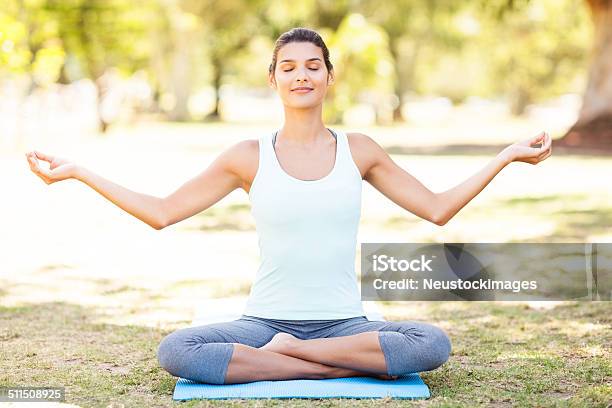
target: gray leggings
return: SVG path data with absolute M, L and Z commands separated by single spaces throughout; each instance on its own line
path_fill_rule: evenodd
M 369 331 L 378 331 L 380 344 L 386 361 L 388 375 L 399 375 L 432 370 L 443 364 L 448 358 L 451 348 L 450 340 L 444 331 L 437 327 L 429 324 L 410 321 L 370 321 L 364 316 L 334 320 L 277 320 L 243 315 L 237 320 L 180 329 L 167 335 L 159 345 L 157 356 L 161 366 L 172 375 L 198 382 L 224 385 L 226 372 L 234 349 L 233 343 L 239 343 L 258 348 L 269 342 L 275 334 L 282 332 L 289 333 L 300 339 L 324 338 L 346 336 Z

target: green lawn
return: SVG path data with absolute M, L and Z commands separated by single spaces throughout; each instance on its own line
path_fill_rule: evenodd
M 432 391 L 431 399 L 418 404 L 436 406 L 470 406 L 478 404 L 533 406 L 609 406 L 612 389 L 612 365 L 609 348 L 612 343 L 610 305 L 603 302 L 559 304 L 555 308 L 540 310 L 523 304 L 478 302 L 474 303 L 433 303 L 417 308 L 420 319 L 444 326 L 453 340 L 453 351 L 450 360 L 439 369 L 421 375 Z M 1 375 L 0 386 L 25 385 L 66 386 L 67 402 L 84 406 L 121 406 L 170 406 L 175 380 L 158 366 L 155 357 L 156 345 L 169 330 L 132 325 L 96 324 L 96 309 L 62 303 L 45 303 L 36 305 L 0 308 Z M 368 400 L 294 400 L 292 404 L 328 406 L 372 406 L 401 406 L 406 401 Z M 192 401 L 179 406 L 199 406 L 238 403 L 229 401 L 217 402 Z M 248 405 L 257 406 L 282 403 L 250 400 Z M 411 303 L 402 303 L 401 308 L 411 309 Z M 397 315 L 390 311 L 389 318 L 396 321 Z

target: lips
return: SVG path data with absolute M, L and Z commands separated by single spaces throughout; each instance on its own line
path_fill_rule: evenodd
M 305 87 L 298 87 L 291 90 L 294 92 L 305 93 L 313 90 L 313 88 Z

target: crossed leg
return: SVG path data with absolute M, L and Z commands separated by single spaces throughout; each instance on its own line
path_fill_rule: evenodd
M 448 359 L 451 349 L 451 343 L 445 332 L 439 328 L 430 324 L 410 321 L 392 322 L 364 320 L 353 322 L 348 325 L 340 325 L 339 329 L 332 332 L 329 337 L 304 340 L 299 339 L 287 333 L 278 333 L 262 349 L 322 364 L 373 373 L 383 373 L 393 376 L 417 372 L 433 370 L 441 365 Z
M 314 379 L 359 376 L 375 376 L 381 378 L 391 378 L 398 375 L 435 369 L 447 360 L 452 346 L 447 335 L 440 329 L 429 324 L 407 321 L 397 322 L 369 321 L 365 319 L 340 324 L 334 328 L 323 338 L 302 340 L 265 325 L 252 321 L 238 320 L 182 329 L 175 331 L 162 340 L 158 349 L 158 358 L 161 366 L 173 375 L 201 382 L 217 384 L 239 383 L 263 380 L 297 379 L 302 378 Z
M 299 379 L 301 378 L 314 379 L 372 375 L 387 379 L 385 374 L 377 374 L 372 369 L 365 372 L 350 368 L 324 364 L 295 357 L 260 348 L 269 342 L 280 331 L 252 321 L 237 320 L 181 329 L 171 333 L 163 339 L 158 348 L 158 359 L 162 367 L 172 375 L 200 382 L 216 384 L 238 383 L 265 380 Z

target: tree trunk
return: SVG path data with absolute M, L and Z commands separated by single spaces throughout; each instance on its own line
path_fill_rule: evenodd
M 520 86 L 519 86 L 511 93 L 510 102 L 510 111 L 512 115 L 519 116 L 524 113 L 527 106 L 530 102 L 531 98 L 527 90 Z
M 190 54 L 189 52 L 191 39 L 190 34 L 186 29 L 179 27 L 175 27 L 173 49 L 171 72 L 171 82 L 170 86 L 175 99 L 175 105 L 169 113 L 169 119 L 173 121 L 186 121 L 190 119 L 190 114 L 188 108 L 188 102 L 191 92 Z
M 207 115 L 207 120 L 220 120 L 220 113 L 219 109 L 220 103 L 220 90 L 222 83 L 223 68 L 222 59 L 215 57 L 213 57 L 211 62 L 213 67 L 213 85 L 215 92 L 215 97 L 214 110 Z
M 394 121 L 401 122 L 405 122 L 405 121 L 402 115 L 402 107 L 404 103 L 404 95 L 407 91 L 415 89 L 415 76 L 416 66 L 421 49 L 422 43 L 421 37 L 414 37 L 412 48 L 409 56 L 404 55 L 396 48 L 400 46 L 397 41 L 393 41 L 391 47 L 391 51 L 394 59 L 397 78 L 394 91 L 398 100 L 398 105 L 395 107 L 393 115 Z
M 397 97 L 397 106 L 394 107 L 393 116 L 393 120 L 396 122 L 403 122 L 403 118 L 401 112 L 403 101 L 403 95 L 405 91 L 404 78 L 401 68 L 400 53 L 397 48 L 397 42 L 395 37 L 391 37 L 390 42 L 390 50 L 393 57 L 396 76 L 396 79 L 394 87 L 395 96 Z
M 577 121 L 562 139 L 558 140 L 558 145 L 604 149 L 612 149 L 612 0 L 587 0 L 591 13 L 594 29 L 594 36 L 593 59 L 590 67 L 588 83 L 583 99 L 583 104 Z

